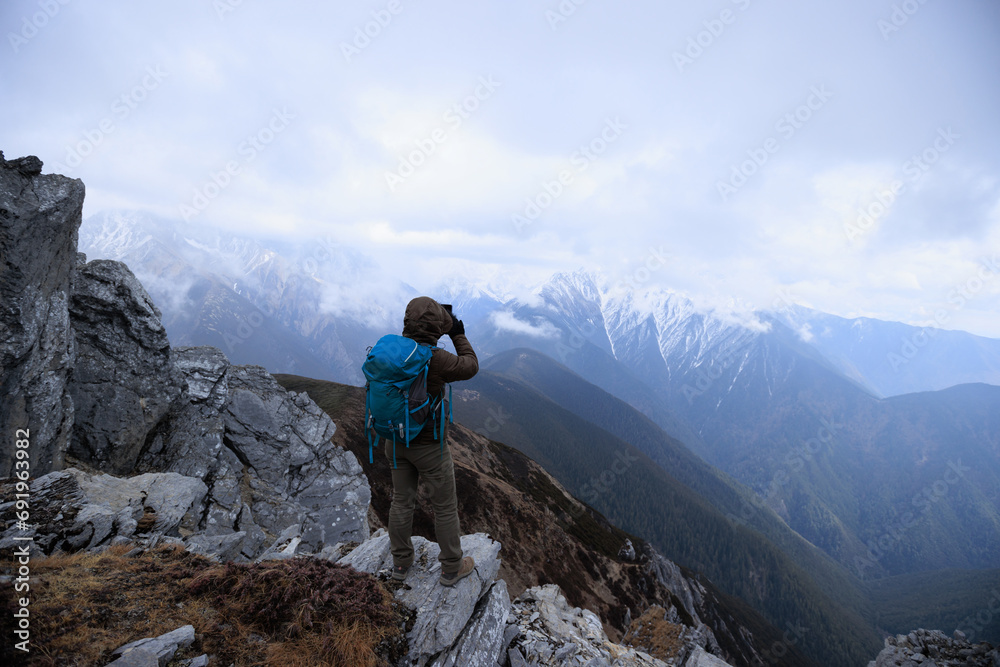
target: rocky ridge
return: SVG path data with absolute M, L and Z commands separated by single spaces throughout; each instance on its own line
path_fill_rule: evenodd
M 0 549 L 11 551 L 18 540 L 30 537 L 33 557 L 131 544 L 137 552 L 170 542 L 221 561 L 246 561 L 302 557 L 337 559 L 387 580 L 388 538 L 382 533 L 369 538 L 368 513 L 371 489 L 355 455 L 334 443 L 337 426 L 306 394 L 286 391 L 260 366 L 235 366 L 216 348 L 170 348 L 156 305 L 125 264 L 104 260 L 89 262 L 75 248 L 84 191 L 79 181 L 42 173 L 37 157 L 6 161 L 0 152 L 0 237 L 2 241 L 0 351 L 4 372 L 0 414 L 5 426 L 30 432 L 24 456 L 9 448 L 2 451 L 3 500 L 0 504 Z M 395 597 L 416 614 L 403 665 L 496 665 L 509 663 L 508 645 L 517 640 L 506 582 L 498 578 L 500 543 L 482 534 L 462 536 L 465 549 L 477 557 L 477 572 L 449 590 L 437 584 L 436 544 L 417 538 L 419 562 Z M 591 633 L 585 637 L 565 623 L 548 623 L 542 635 L 563 649 L 582 641 L 572 655 L 591 656 L 590 664 L 627 664 L 636 651 L 609 641 L 594 613 L 569 609 L 556 586 L 536 591 L 564 615 L 586 618 Z M 181 627 L 173 633 L 121 646 L 116 664 L 163 664 L 190 633 Z M 30 478 L 31 520 L 27 527 L 15 520 L 14 488 Z
M 955 631 L 952 638 L 937 630 L 918 629 L 905 635 L 890 636 L 885 639 L 885 647 L 874 660 L 868 663 L 868 667 L 958 667 L 962 666 L 993 667 L 1000 667 L 1000 651 L 987 643 L 971 644 L 962 631 Z
M 388 540 L 383 530 L 369 537 L 370 484 L 356 456 L 336 440 L 338 428 L 307 394 L 283 389 L 261 366 L 235 366 L 216 348 L 171 348 L 152 300 L 124 263 L 101 260 L 89 262 L 75 251 L 84 193 L 81 181 L 41 173 L 41 162 L 33 157 L 7 161 L 0 152 L 0 357 L 3 370 L 0 424 L 29 433 L 26 459 L 13 448 L 0 449 L 0 474 L 7 476 L 0 508 L 0 549 L 11 550 L 15 537 L 31 537 L 34 555 L 101 549 L 131 543 L 138 552 L 168 541 L 224 562 L 326 557 L 388 581 Z M 477 572 L 450 590 L 437 585 L 437 544 L 416 536 L 417 563 L 394 597 L 414 613 L 414 624 L 407 632 L 408 652 L 399 665 L 552 665 L 724 665 L 717 634 L 731 641 L 741 633 L 706 606 L 709 590 L 643 544 L 638 551 L 629 540 L 617 551 L 618 560 L 638 563 L 651 582 L 668 592 L 661 619 L 677 627 L 684 648 L 665 660 L 608 638 L 609 623 L 591 610 L 572 606 L 557 584 L 523 585 L 513 603 L 501 573 L 500 543 L 484 533 L 463 536 L 463 547 L 477 558 Z M 997 665 L 996 649 L 921 630 L 886 640 L 886 649 L 869 665 Z M 178 649 L 191 644 L 192 628 L 185 626 L 159 637 L 131 642 L 117 649 L 115 665 L 164 665 Z M 30 476 L 32 522 L 27 528 L 17 525 L 10 487 Z M 756 664 L 759 654 L 741 655 L 736 664 Z M 209 664 L 209 655 L 184 662 L 192 667 Z M 629 607 L 617 625 L 633 625 Z

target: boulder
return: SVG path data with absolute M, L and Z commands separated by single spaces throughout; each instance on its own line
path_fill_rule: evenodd
M 624 664 L 642 667 L 666 667 L 667 663 L 636 649 L 612 643 L 606 635 L 599 617 L 591 611 L 570 606 L 556 584 L 549 584 L 528 589 L 513 602 L 508 622 L 518 627 L 517 635 L 507 653 L 512 665 L 517 661 L 532 665 L 553 665 L 573 664 L 599 666 Z
M 496 667 L 504 646 L 504 638 L 510 607 L 510 601 L 505 580 L 498 580 L 492 585 L 487 593 L 481 597 L 471 617 L 465 627 L 450 648 L 436 658 L 433 663 L 433 667 Z
M 59 550 L 70 552 L 110 544 L 115 537 L 132 537 L 137 531 L 139 520 L 150 517 L 147 533 L 177 535 L 182 528 L 193 530 L 197 525 L 206 489 L 203 481 L 173 473 L 150 473 L 127 479 L 116 478 L 106 474 L 90 474 L 74 468 L 45 475 L 31 482 L 32 525 L 29 531 L 19 530 L 13 520 L 13 502 L 0 508 L 0 518 L 6 519 L 11 527 L 0 536 L 0 548 L 11 547 L 18 543 L 13 537 L 33 535 L 33 547 L 46 554 Z
M 235 528 L 246 533 L 235 560 L 255 560 L 269 544 L 289 526 L 299 525 L 295 553 L 313 553 L 338 542 L 360 542 L 368 538 L 367 514 L 371 496 L 369 484 L 354 454 L 331 443 L 336 428 L 331 419 L 305 394 L 286 392 L 265 369 L 255 366 L 231 366 L 222 351 L 209 347 L 183 347 L 174 349 L 175 367 L 187 385 L 184 401 L 163 420 L 150 439 L 139 465 L 139 470 L 167 470 L 205 479 L 209 487 L 205 514 L 200 528 L 207 535 L 228 535 Z
M 409 649 L 407 665 L 426 665 L 455 643 L 476 610 L 478 601 L 489 592 L 499 570 L 500 562 L 498 556 L 501 545 L 484 534 L 462 535 L 461 542 L 464 554 L 476 559 L 476 570 L 450 588 L 440 584 L 439 545 L 418 536 L 412 538 L 414 549 L 414 562 L 402 587 L 395 592 L 396 599 L 417 614 L 413 626 L 407 635 Z M 391 570 L 392 560 L 388 534 L 380 530 L 368 540 L 338 562 L 372 574 Z
M 868 663 L 868 667 L 896 667 L 900 665 L 908 666 L 941 667 L 1000 667 L 1000 651 L 987 643 L 971 644 L 962 632 L 956 632 L 950 637 L 937 630 L 918 629 L 907 634 L 886 637 L 883 649 L 874 660 Z
M 110 665 L 121 667 L 126 664 L 131 665 L 145 664 L 137 661 L 128 661 L 131 654 L 136 653 L 154 656 L 154 663 L 160 667 L 166 667 L 178 650 L 190 646 L 194 641 L 195 637 L 194 626 L 187 625 L 155 638 L 148 638 L 135 641 L 122 646 L 115 650 L 112 655 L 121 657 Z
M 107 260 L 94 260 L 78 268 L 70 305 L 70 317 L 76 345 L 76 359 L 69 387 L 76 411 L 70 451 L 74 456 L 100 469 L 119 475 L 129 474 L 134 468 L 149 433 L 181 394 L 181 377 L 171 362 L 169 341 L 160 320 L 160 313 L 141 284 L 124 263 Z
M 40 476 L 63 467 L 73 421 L 73 404 L 68 387 L 75 351 L 68 307 L 77 257 L 77 242 L 85 190 L 81 180 L 41 173 L 42 162 L 33 156 L 6 161 L 0 151 L 0 370 L 0 423 L 5 427 L 5 437 L 26 441 L 30 476 Z M 0 477 L 9 477 L 15 473 L 15 447 L 11 444 L 0 448 Z
M 684 667 L 731 667 L 729 663 L 707 652 L 699 646 L 696 646 L 690 654 L 684 663 Z

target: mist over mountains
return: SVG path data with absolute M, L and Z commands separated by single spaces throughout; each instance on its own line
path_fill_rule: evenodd
M 633 350 L 612 350 L 612 335 L 642 326 L 644 339 L 652 334 L 671 363 L 680 357 L 703 372 L 693 374 L 688 395 L 699 395 L 715 373 L 750 341 L 767 334 L 784 335 L 783 345 L 811 348 L 824 363 L 877 397 L 941 389 L 973 381 L 1000 385 L 1000 341 L 965 333 L 862 318 L 847 319 L 802 307 L 784 298 L 776 298 L 770 311 L 704 311 L 684 296 L 633 280 L 615 283 L 598 273 L 582 270 L 574 274 L 555 274 L 545 284 L 514 290 L 511 282 L 446 279 L 434 289 L 436 298 L 453 302 L 487 354 L 525 344 L 545 351 L 560 361 L 591 343 L 620 360 L 636 354 Z M 90 257 L 124 260 L 148 288 L 161 310 L 171 339 L 215 338 L 230 355 L 252 349 L 274 355 L 273 346 L 253 338 L 278 342 L 287 337 L 289 345 L 282 363 L 310 367 L 327 379 L 362 382 L 357 349 L 364 350 L 373 335 L 400 327 L 403 305 L 419 291 L 362 252 L 327 237 L 304 241 L 243 237 L 200 224 L 162 219 L 140 211 L 103 211 L 86 219 L 80 230 L 80 249 Z
M 759 532 L 780 548 L 829 595 L 843 576 L 851 592 L 835 602 L 855 624 L 860 617 L 882 630 L 890 613 L 901 629 L 921 622 L 921 613 L 949 608 L 943 622 L 957 624 L 975 609 L 984 581 L 1000 584 L 1000 340 L 865 318 L 847 319 L 777 300 L 772 311 L 705 310 L 681 294 L 645 285 L 618 284 L 593 271 L 556 274 L 529 292 L 479 281 L 446 280 L 431 294 L 460 313 L 486 371 L 475 396 L 463 394 L 464 425 L 521 450 L 547 467 L 546 458 L 566 455 L 537 448 L 546 431 L 586 433 L 585 423 L 611 418 L 600 426 L 641 450 L 667 474 L 715 507 L 707 525 L 729 524 Z M 243 237 L 119 210 L 91 216 L 80 229 L 81 252 L 126 262 L 151 293 L 173 345 L 216 345 L 236 363 L 258 363 L 273 371 L 360 385 L 365 349 L 385 333 L 399 331 L 405 303 L 420 292 L 360 252 L 322 238 L 311 244 Z M 572 426 L 555 412 L 534 423 L 498 421 L 514 380 L 586 421 Z M 549 471 L 589 503 L 584 482 L 605 472 L 599 463 L 584 460 L 570 472 Z M 654 526 L 639 510 L 598 504 L 605 513 L 633 531 Z M 738 592 L 770 603 L 772 613 L 787 613 L 763 590 Z M 920 574 L 949 572 L 950 593 Z M 915 596 L 922 604 L 900 615 L 895 602 Z M 878 604 L 862 601 L 873 582 L 878 582 Z M 686 556 L 710 559 L 715 543 Z M 745 574 L 754 578 L 767 571 L 758 560 Z M 609 418 L 611 399 L 629 408 Z M 812 547 L 831 563 L 816 567 Z M 667 553 L 683 563 L 684 553 Z

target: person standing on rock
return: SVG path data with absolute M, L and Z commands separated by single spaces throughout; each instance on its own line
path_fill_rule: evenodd
M 434 428 L 429 424 L 414 438 L 408 447 L 395 448 L 396 467 L 392 468 L 393 496 L 389 515 L 388 530 L 394 563 L 392 577 L 400 581 L 404 579 L 413 561 L 414 553 L 411 537 L 418 482 L 422 481 L 429 492 L 434 514 L 436 536 L 440 547 L 441 584 L 451 586 L 471 573 L 476 566 L 473 557 L 463 557 L 461 543 L 453 460 L 447 442 L 447 419 L 440 419 L 438 440 L 434 438 Z M 417 342 L 436 346 L 441 336 L 448 335 L 454 344 L 456 355 L 440 348 L 433 350 L 427 373 L 427 395 L 432 400 L 444 400 L 445 383 L 471 379 L 478 371 L 478 359 L 466 336 L 462 321 L 453 316 L 450 306 L 444 306 L 430 297 L 422 296 L 410 301 L 405 311 L 402 335 Z M 392 461 L 391 445 L 386 441 L 385 456 Z

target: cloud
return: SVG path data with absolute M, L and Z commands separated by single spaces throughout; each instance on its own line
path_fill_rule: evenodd
M 528 322 L 518 319 L 514 314 L 507 311 L 494 311 L 489 318 L 492 324 L 502 330 L 543 339 L 559 339 L 560 331 L 549 321 L 541 317 L 535 318 L 535 323 Z

